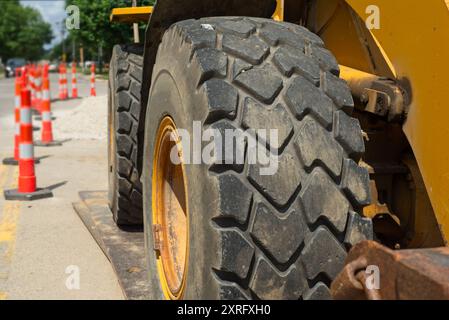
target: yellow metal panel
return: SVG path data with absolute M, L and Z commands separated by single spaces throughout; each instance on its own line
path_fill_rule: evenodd
M 279 21 L 283 21 L 284 19 L 284 0 L 277 0 L 277 4 L 276 9 L 272 17 L 274 20 Z
M 146 6 L 144 7 L 135 7 L 117 8 L 113 9 L 110 18 L 110 22 L 132 23 L 141 22 L 148 22 L 150 16 L 153 11 L 153 6 Z
M 445 0 L 416 1 L 398 0 L 346 0 L 361 17 L 367 17 L 366 8 L 370 5 L 377 5 L 380 10 L 380 29 L 373 29 L 371 32 L 391 62 L 399 79 L 410 84 L 412 100 L 407 120 L 403 128 L 412 147 L 417 160 L 440 227 L 446 240 L 449 240 L 449 101 L 448 97 L 449 87 L 449 11 Z
M 326 44 L 327 48 L 332 51 L 340 63 L 349 67 L 389 78 L 394 77 L 394 71 L 387 61 L 383 52 L 378 46 L 369 31 L 366 29 L 364 21 L 356 14 L 344 0 L 316 0 L 313 12 L 308 25 L 313 30 L 318 33 Z

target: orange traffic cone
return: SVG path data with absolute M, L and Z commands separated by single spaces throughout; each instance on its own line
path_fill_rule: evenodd
M 68 89 L 67 72 L 67 68 L 65 62 L 63 65 L 63 98 L 64 100 L 68 99 Z
M 41 106 L 42 124 L 41 140 L 35 142 L 35 146 L 58 146 L 62 145 L 62 143 L 53 139 L 52 124 L 51 105 L 50 96 L 49 79 L 44 77 L 43 82 L 43 98 Z
M 9 165 L 18 165 L 19 161 L 19 153 L 20 131 L 20 113 L 21 99 L 22 79 L 16 76 L 15 83 L 15 89 L 14 112 L 15 125 L 14 140 L 14 157 L 4 159 L 2 164 Z
M 42 112 L 41 108 L 42 98 L 42 71 L 41 66 L 38 66 L 35 75 L 35 98 L 36 100 L 34 105 L 32 106 L 40 113 Z
M 29 75 L 31 95 L 31 104 L 32 108 L 35 108 L 36 104 L 36 71 L 34 67 L 35 66 L 31 66 Z
M 60 64 L 59 67 L 59 75 L 58 73 L 59 79 L 58 84 L 59 84 L 58 88 L 59 92 L 58 97 L 59 95 L 59 100 L 63 100 L 64 99 L 63 86 L 63 79 L 62 64 Z
M 90 81 L 91 83 L 90 96 L 96 96 L 95 79 L 95 65 L 94 62 L 91 66 L 91 77 Z
M 77 80 L 76 75 L 76 64 L 74 61 L 72 64 L 72 71 L 71 69 L 72 77 L 72 99 L 74 99 L 78 98 Z
M 6 200 L 20 200 L 27 201 L 51 197 L 53 196 L 52 192 L 47 189 L 36 189 L 36 180 L 34 164 L 34 152 L 32 126 L 31 105 L 31 98 L 30 91 L 26 89 L 22 89 L 21 94 L 21 100 L 20 135 L 19 158 L 19 170 L 18 189 L 8 190 L 4 190 L 4 196 Z

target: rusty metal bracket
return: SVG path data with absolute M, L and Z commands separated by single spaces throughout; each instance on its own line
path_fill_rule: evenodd
M 152 226 L 153 240 L 153 250 L 159 252 L 162 250 L 162 239 L 161 235 L 162 231 L 162 227 L 161 224 L 155 224 Z
M 401 88 L 398 82 L 348 67 L 344 66 L 340 66 L 341 72 L 340 77 L 346 80 L 351 90 L 352 95 L 358 100 L 359 104 L 363 111 L 369 112 L 386 118 L 390 121 L 399 122 L 404 120 L 407 112 L 406 108 L 408 104 L 408 95 L 405 89 Z
M 346 260 L 346 265 L 331 285 L 331 292 L 334 299 L 341 300 L 381 300 L 416 300 L 420 299 L 433 300 L 449 300 L 449 248 L 445 247 L 430 249 L 399 250 L 394 251 L 376 242 L 370 241 L 364 241 L 353 247 Z M 367 280 L 372 275 L 366 271 L 373 265 L 379 272 L 379 288 L 370 287 Z

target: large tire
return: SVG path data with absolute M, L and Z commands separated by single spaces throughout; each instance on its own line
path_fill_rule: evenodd
M 137 130 L 140 113 L 140 98 L 143 57 L 143 47 L 139 45 L 116 45 L 113 50 L 110 66 L 109 81 L 109 90 L 108 135 L 109 139 L 108 148 L 109 190 L 109 203 L 115 222 L 119 225 L 131 225 L 142 224 L 143 217 L 142 210 L 142 188 L 139 174 L 137 170 Z
M 329 284 L 341 269 L 348 249 L 358 241 L 372 238 L 372 223 L 360 215 L 362 208 L 370 202 L 368 172 L 357 164 L 365 149 L 359 122 L 350 116 L 354 103 L 346 83 L 338 78 L 339 68 L 334 56 L 325 48 L 320 38 L 301 26 L 264 19 L 239 17 L 223 17 L 184 21 L 175 24 L 165 33 L 159 48 L 153 74 L 146 120 L 143 168 L 144 222 L 151 281 L 155 299 L 165 298 L 157 267 L 152 220 L 152 198 L 153 158 L 155 154 L 155 139 L 159 124 L 164 117 L 170 116 L 178 127 L 193 132 L 193 121 L 200 120 L 204 128 L 279 129 L 279 143 L 273 145 L 279 150 L 279 166 L 275 175 L 260 176 L 258 165 L 219 164 L 185 165 L 189 230 L 188 258 L 184 299 L 324 299 L 330 297 Z

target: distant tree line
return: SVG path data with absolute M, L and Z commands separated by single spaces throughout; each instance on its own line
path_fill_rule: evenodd
M 19 0 L 10 0 L 6 1 L 0 1 L 0 57 L 4 63 L 10 58 L 18 57 L 33 61 L 39 60 L 45 54 L 44 45 L 50 43 L 53 37 L 51 25 L 43 20 L 42 16 L 36 9 L 29 7 L 25 7 L 20 4 Z
M 73 60 L 72 53 L 73 44 L 75 44 L 75 50 L 76 60 L 79 61 L 79 47 L 83 46 L 85 60 L 98 60 L 101 51 L 103 61 L 109 61 L 112 53 L 112 49 L 115 44 L 133 42 L 133 37 L 132 26 L 128 24 L 110 23 L 110 15 L 113 8 L 126 7 L 131 7 L 132 0 L 66 0 L 66 7 L 70 5 L 77 5 L 80 11 L 80 28 L 76 29 L 68 30 L 68 35 L 65 40 L 65 49 L 68 61 Z M 60 43 L 55 46 L 50 54 L 50 58 L 56 58 L 62 56 L 62 44 Z M 143 6 L 153 5 L 155 0 L 137 0 L 137 6 Z M 146 27 L 143 23 L 140 27 L 142 35 Z

